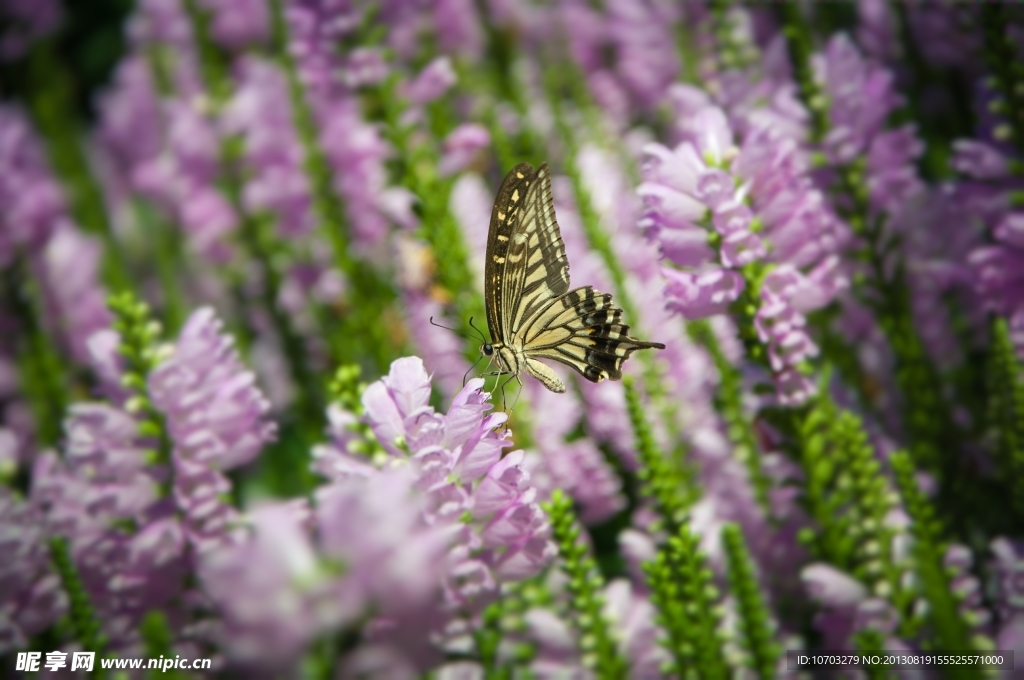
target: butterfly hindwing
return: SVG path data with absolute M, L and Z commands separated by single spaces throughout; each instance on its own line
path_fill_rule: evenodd
M 613 304 L 611 294 L 599 292 L 588 286 L 571 291 L 553 301 L 524 328 L 523 351 L 526 357 L 551 359 L 571 366 L 593 383 L 608 379 L 621 380 L 623 362 L 637 349 L 665 347 L 659 343 L 644 342 L 629 336 L 629 326 L 621 323 L 622 310 Z

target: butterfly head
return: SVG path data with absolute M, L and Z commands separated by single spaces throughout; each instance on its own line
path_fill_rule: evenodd
M 490 357 L 494 354 L 494 349 L 492 345 L 488 343 L 484 343 L 480 348 L 481 354 L 485 356 Z

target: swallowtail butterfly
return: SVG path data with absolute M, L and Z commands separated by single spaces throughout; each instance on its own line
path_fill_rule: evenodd
M 492 342 L 481 347 L 481 353 L 496 362 L 499 374 L 518 375 L 524 370 L 542 382 L 549 390 L 560 393 L 567 389 L 554 371 L 538 359 L 554 360 L 569 365 L 591 382 L 620 379 L 622 363 L 637 349 L 666 347 L 660 343 L 641 341 L 629 335 L 629 327 L 622 323 L 622 310 L 613 304 L 611 295 L 588 286 L 570 290 L 569 266 L 554 211 L 549 169 L 544 163 L 536 171 L 525 162 L 512 169 L 502 183 L 493 207 L 486 254 L 485 293 L 488 325 Z

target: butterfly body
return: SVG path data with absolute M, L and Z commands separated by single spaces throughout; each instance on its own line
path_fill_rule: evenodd
M 592 382 L 621 379 L 621 365 L 635 349 L 664 348 L 662 344 L 637 340 L 629 335 L 629 327 L 622 323 L 622 310 L 613 304 L 611 295 L 597 291 L 588 286 L 569 290 L 569 266 L 555 216 L 548 168 L 544 163 L 535 172 L 529 164 L 520 164 L 510 171 L 501 186 L 492 211 L 486 256 L 485 285 L 488 325 L 493 342 L 481 346 L 481 353 L 495 361 L 499 373 L 518 376 L 524 370 L 555 392 L 564 392 L 566 388 L 555 372 L 538 359 L 554 360 L 570 366 Z

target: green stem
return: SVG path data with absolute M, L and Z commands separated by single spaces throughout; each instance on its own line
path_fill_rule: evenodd
M 991 361 L 991 378 L 989 420 L 997 429 L 999 462 L 1001 474 L 1008 487 L 1005 492 L 1012 499 L 1018 518 L 1024 519 L 1024 383 L 1021 363 L 1017 358 L 1006 320 L 998 317 L 993 323 Z
M 45 147 L 51 167 L 61 182 L 68 198 L 70 211 L 75 220 L 83 229 L 99 236 L 104 243 L 103 278 L 108 287 L 115 289 L 126 285 L 129 279 L 119 244 L 114 236 L 108 217 L 104 195 L 92 172 L 82 146 L 77 122 L 73 116 L 70 76 L 57 57 L 50 41 L 44 40 L 36 44 L 28 59 L 30 82 L 38 84 L 29 94 L 29 107 Z
M 15 337 L 15 345 L 18 356 L 19 381 L 33 412 L 39 444 L 45 447 L 56 445 L 62 436 L 62 423 L 68 400 L 67 381 L 60 354 L 40 322 L 41 316 L 36 279 L 25 274 L 29 264 L 20 256 L 14 264 L 3 272 L 5 296 L 13 314 L 24 330 Z
M 277 254 L 284 248 L 273 236 L 268 220 L 252 215 L 246 210 L 242 200 L 243 180 L 236 169 L 239 161 L 244 155 L 242 148 L 244 141 L 238 137 L 225 140 L 221 154 L 223 167 L 225 171 L 225 188 L 229 199 L 240 221 L 242 241 L 252 257 L 251 264 L 258 268 L 260 284 L 260 301 L 270 318 L 279 339 L 296 391 L 296 408 L 301 418 L 310 424 L 320 423 L 325 404 L 322 381 L 316 378 L 307 361 L 308 353 L 304 340 L 295 328 L 289 315 L 279 304 L 280 293 L 284 284 L 282 273 L 276 263 L 280 259 Z

